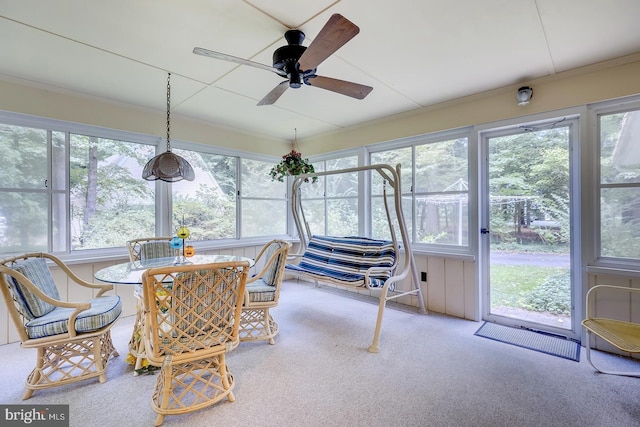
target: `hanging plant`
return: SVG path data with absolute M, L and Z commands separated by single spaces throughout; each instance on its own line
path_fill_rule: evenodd
M 291 152 L 283 156 L 281 161 L 271 169 L 270 174 L 272 180 L 276 181 L 284 182 L 286 176 L 291 175 L 293 176 L 310 173 L 314 173 L 315 169 L 308 159 L 303 159 L 301 153 L 293 150 Z M 319 177 L 313 176 L 315 177 L 311 177 L 311 182 L 315 183 Z M 305 178 L 304 181 L 309 183 L 309 178 Z

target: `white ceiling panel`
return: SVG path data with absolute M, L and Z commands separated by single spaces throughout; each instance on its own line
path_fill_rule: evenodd
M 638 52 L 640 48 L 640 0 L 618 0 L 612 1 L 590 0 L 567 0 L 563 1 L 547 0 L 538 0 L 540 14 L 548 41 L 549 51 L 558 73 L 584 65 L 598 62 Z
M 396 0 L 389 2 L 362 0 L 320 0 L 312 2 L 293 0 L 110 0 L 25 0 L 0 2 L 0 74 L 46 86 L 160 110 L 164 109 L 166 74 L 172 72 L 172 106 L 176 113 L 212 123 L 277 138 L 290 139 L 297 127 L 299 139 L 426 106 L 633 53 L 640 52 L 640 31 L 636 28 L 640 9 L 639 0 L 453 0 Z M 310 45 L 333 13 L 340 13 L 358 26 L 361 32 L 317 67 L 317 74 L 372 86 L 374 90 L 362 101 L 315 87 L 289 88 L 274 105 L 259 107 L 255 105 L 284 78 L 267 70 L 192 54 L 195 46 L 271 66 L 273 50 L 286 44 L 283 36 L 286 29 L 297 28 L 306 33 L 305 47 Z
M 3 56 L 12 57 L 11 61 L 2 61 L 1 74 L 45 85 L 139 106 L 161 110 L 166 108 L 166 86 L 167 74 L 161 69 L 156 68 L 112 54 L 97 50 L 61 37 L 52 37 L 41 31 L 33 31 L 22 25 L 10 21 L 0 24 L 0 40 L 12 40 L 3 47 Z M 172 98 L 177 104 L 196 91 L 203 89 L 207 85 L 179 76 L 172 76 Z

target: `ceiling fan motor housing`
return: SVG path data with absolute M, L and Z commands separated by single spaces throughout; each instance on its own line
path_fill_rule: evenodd
M 292 88 L 298 88 L 304 83 L 305 75 L 299 68 L 298 61 L 308 47 L 302 45 L 305 35 L 302 31 L 296 30 L 288 30 L 285 34 L 285 38 L 289 44 L 276 49 L 273 54 L 273 67 L 284 71 L 289 79 L 289 86 Z

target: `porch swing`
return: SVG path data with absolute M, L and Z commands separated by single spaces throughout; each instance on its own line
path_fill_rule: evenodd
M 368 349 L 371 353 L 379 353 L 379 341 L 384 310 L 387 301 L 408 296 L 416 296 L 420 314 L 426 314 L 426 309 L 402 209 L 401 198 L 400 165 L 395 168 L 385 163 L 365 166 L 297 175 L 293 180 L 291 209 L 300 240 L 300 247 L 298 253 L 290 254 L 287 260 L 296 262 L 287 263 L 285 271 L 300 278 L 313 280 L 316 284 L 323 282 L 346 288 L 360 287 L 366 289 L 380 291 L 377 317 L 373 340 Z M 391 241 L 357 236 L 336 237 L 313 234 L 304 213 L 300 186 L 316 177 L 365 171 L 377 172 L 383 178 L 383 200 Z M 395 219 L 397 223 L 404 252 L 403 263 L 399 262 L 399 245 L 387 198 L 387 185 L 393 190 Z M 410 275 L 411 283 L 409 290 L 399 290 L 396 284 Z

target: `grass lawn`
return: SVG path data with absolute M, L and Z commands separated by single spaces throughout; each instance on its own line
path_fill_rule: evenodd
M 545 282 L 548 277 L 556 275 L 566 270 L 562 268 L 537 266 L 507 265 L 496 265 L 491 267 L 490 273 L 491 293 L 491 306 L 502 306 L 520 308 L 525 308 L 524 303 L 525 299 L 532 291 L 537 286 Z

